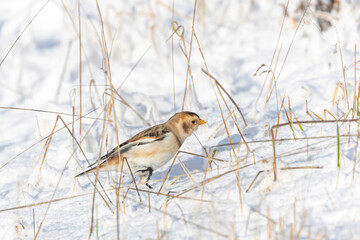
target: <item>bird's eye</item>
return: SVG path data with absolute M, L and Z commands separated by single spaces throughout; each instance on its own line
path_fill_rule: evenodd
M 193 119 L 192 124 L 195 124 L 196 121 L 194 120 Z

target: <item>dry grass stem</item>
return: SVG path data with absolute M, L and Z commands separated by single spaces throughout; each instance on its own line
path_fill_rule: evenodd
M 284 11 L 284 14 L 281 25 L 278 37 L 277 36 L 277 41 L 275 46 L 274 51 L 272 55 L 272 58 L 270 62 L 270 69 L 271 69 L 273 64 L 274 58 L 276 54 L 280 40 L 284 26 L 285 20 L 287 15 L 288 9 L 289 4 L 290 0 L 288 0 Z M 261 94 L 263 90 L 263 88 L 265 84 L 269 74 L 269 72 L 268 72 L 265 79 L 263 84 L 258 98 L 256 102 L 257 105 L 258 99 L 259 99 Z M 281 51 L 281 45 L 279 50 L 278 56 L 278 58 Z M 272 76 L 272 80 L 274 76 L 274 74 L 273 73 Z M 271 86 L 272 84 L 268 85 Z
M 59 118 L 60 119 L 65 127 L 68 131 L 72 137 L 76 142 L 78 147 L 79 147 L 80 151 L 83 155 L 88 163 L 90 163 L 89 162 L 84 152 L 79 144 L 79 143 L 68 127 L 64 121 L 61 116 L 58 116 L 57 120 L 56 120 L 57 122 Z M 109 204 L 107 202 L 100 192 L 96 186 L 96 180 L 94 184 L 86 172 L 85 173 L 89 180 L 93 185 L 95 189 L 99 194 L 104 201 L 105 203 L 111 211 L 112 211 Z M 111 201 L 103 187 L 100 182 L 101 189 L 102 188 L 104 190 L 105 194 L 110 202 L 112 202 Z M 85 171 L 81 166 L 81 165 L 76 158 L 75 159 L 78 164 L 82 169 L 84 171 Z M 70 157 L 71 158 L 75 152 L 74 151 Z M 76 150 L 75 148 L 74 150 Z
M 80 2 L 78 2 L 78 24 L 79 30 L 78 28 L 79 34 L 78 33 L 79 41 L 79 84 L 80 82 L 79 90 L 80 94 L 79 95 L 79 112 L 81 117 L 82 113 L 82 40 L 81 27 L 81 23 L 80 6 Z M 81 147 L 82 126 L 82 119 L 80 118 L 79 123 L 79 127 L 80 143 L 79 143 Z M 81 149 L 80 147 L 79 149 Z
M 221 114 L 222 119 L 227 135 L 228 139 L 230 143 L 231 144 L 232 144 L 232 142 L 228 128 L 224 117 L 223 113 L 218 96 L 217 95 L 214 84 L 212 78 L 208 74 L 210 82 L 215 96 L 217 101 L 218 106 Z M 200 53 L 202 57 L 204 64 L 205 64 L 206 72 L 209 72 L 205 59 L 205 57 L 201 49 L 201 47 L 198 39 L 196 35 L 195 30 L 193 33 L 198 45 Z M 235 150 L 233 146 L 231 145 L 232 149 L 233 152 L 236 157 L 236 155 Z
M 217 79 L 212 76 L 209 72 L 202 68 L 201 70 L 207 75 L 214 80 L 218 87 L 222 88 L 221 89 L 228 97 L 234 105 L 240 114 L 242 118 L 246 128 L 247 124 L 246 120 L 241 111 L 238 105 L 235 101 L 231 96 L 219 82 Z M 219 92 L 221 92 L 220 90 Z
M 16 39 L 13 43 L 12 45 L 3 58 L 0 63 L 0 68 L 4 62 L 11 51 L 16 44 L 27 29 L 34 20 L 45 7 L 49 2 L 51 0 L 47 0 L 45 3 L 38 11 L 34 16 L 27 24 Z
M 277 82 L 279 79 L 285 64 L 289 54 L 292 46 L 294 42 L 294 41 L 299 29 L 303 22 L 305 16 L 310 6 L 311 0 L 309 0 L 301 18 L 298 24 L 291 41 L 289 47 L 287 51 L 282 65 L 277 76 L 277 79 L 275 79 L 275 83 L 274 86 L 271 91 L 270 94 L 270 96 L 273 90 L 276 86 Z
M 133 174 L 129 164 L 126 157 L 123 157 L 123 162 L 127 162 L 126 163 L 130 171 L 131 176 L 133 181 L 135 185 L 135 188 L 137 192 L 139 199 L 140 202 L 142 202 L 142 201 L 139 191 L 137 184 L 135 180 L 135 178 Z
M 250 184 L 246 191 L 246 192 L 250 192 L 249 191 L 255 182 L 257 178 L 258 178 L 260 174 L 264 172 L 263 170 L 261 171 L 259 171 Z
M 22 111 L 29 111 L 42 113 L 46 113 L 60 115 L 69 116 L 74 117 L 72 116 L 79 117 L 78 121 L 80 118 L 89 119 L 105 121 L 109 121 L 108 120 L 100 118 L 93 117 L 89 117 L 86 115 L 88 115 L 93 112 L 94 111 L 92 111 L 88 113 L 83 116 L 77 115 L 72 113 L 68 113 L 53 111 L 44 110 L 38 109 L 26 108 L 12 107 L 8 107 L 0 106 L 0 109 L 4 109 Z
M 172 168 L 179 153 L 179 151 L 178 151 L 175 156 L 173 161 L 172 162 L 172 163 L 164 179 L 160 188 L 158 192 L 158 194 L 160 194 L 163 187 L 169 175 Z
M 291 124 L 290 122 L 286 123 L 278 124 L 272 126 L 271 128 L 271 132 L 273 149 L 273 163 L 274 181 L 278 180 L 277 179 L 277 174 L 276 159 L 276 155 L 275 140 L 274 129 L 277 129 L 282 127 L 287 126 Z M 342 122 L 340 123 L 360 122 L 360 119 L 349 119 L 345 120 L 332 120 L 314 121 L 298 121 L 293 123 L 300 124 L 320 124 L 331 123 L 335 123 Z
M 72 24 L 74 30 L 77 37 L 78 38 L 79 38 L 79 34 L 78 30 L 76 26 L 76 22 L 75 21 L 64 2 L 61 0 L 62 5 L 70 20 Z M 87 66 L 87 68 L 92 79 L 96 79 L 95 78 L 92 72 L 89 60 L 88 59 L 86 52 L 83 45 L 81 45 L 82 49 L 81 47 L 82 52 L 84 55 Z
M 280 169 L 283 170 L 291 170 L 306 169 L 321 169 L 324 167 L 322 166 L 298 166 L 296 167 L 284 167 Z
M 349 108 L 350 107 L 349 102 L 347 90 L 346 76 L 345 72 L 345 68 L 343 60 L 342 52 L 341 47 L 341 45 L 338 33 L 336 26 L 335 29 L 337 36 L 338 41 L 338 45 L 341 61 L 342 68 L 342 72 L 344 83 L 344 90 L 346 102 L 347 105 L 345 106 Z
M 184 164 L 180 159 L 178 156 L 178 160 L 186 174 L 188 176 L 192 182 L 196 182 L 195 181 L 192 176 L 190 172 L 188 170 Z
M 36 236 L 35 230 L 36 232 L 35 228 L 36 230 L 35 225 L 36 225 L 35 220 L 35 212 L 34 207 L 32 213 L 33 211 L 33 232 L 34 238 L 35 240 L 35 234 Z

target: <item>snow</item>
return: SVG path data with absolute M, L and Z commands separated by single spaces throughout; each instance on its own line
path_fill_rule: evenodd
M 360 0 L 340 1 L 340 8 L 328 13 L 319 12 L 314 0 L 300 23 L 304 10 L 299 7 L 302 0 L 291 1 L 281 30 L 286 1 L 197 1 L 194 29 L 197 38 L 191 36 L 195 1 L 175 1 L 172 19 L 172 1 L 99 1 L 107 48 L 110 54 L 111 79 L 120 96 L 114 95 L 117 126 L 109 115 L 110 88 L 106 80 L 102 33 L 96 1 L 16 1 L 0 1 L 0 60 L 4 58 L 16 39 L 20 37 L 0 67 L 0 239 L 89 239 L 112 239 L 128 239 L 339 239 L 358 239 L 360 235 L 360 179 L 357 122 L 339 122 L 339 141 L 336 122 L 324 123 L 326 109 L 326 120 L 357 118 L 351 111 L 360 73 L 354 74 L 355 46 L 359 41 Z M 176 111 L 182 110 L 188 63 L 185 54 L 190 55 L 191 83 L 183 109 L 195 112 L 208 123 L 186 140 L 163 187 L 161 186 L 173 160 L 154 173 L 150 183 L 154 189 L 139 184 L 141 203 L 130 176 L 125 176 L 119 192 L 114 191 L 119 185 L 119 173 L 100 173 L 93 205 L 94 177 L 73 177 L 98 157 L 148 126 L 166 121 L 174 112 L 174 90 Z M 252 153 L 248 151 L 219 93 L 220 109 L 209 78 L 201 71 L 206 68 L 222 85 L 238 105 L 245 117 L 248 125 L 244 124 L 239 113 L 226 95 L 222 93 Z M 273 151 L 270 129 L 278 123 L 288 123 L 288 117 L 293 121 L 320 121 L 298 125 L 273 128 L 277 140 L 275 144 L 277 177 L 274 182 Z M 184 33 L 184 43 L 176 33 L 171 41 L 173 18 Z M 81 19 L 82 63 L 80 90 L 79 5 Z M 321 32 L 318 17 L 324 15 L 332 25 Z M 276 87 L 266 103 L 272 71 L 276 79 Z M 213 161 L 209 169 L 202 144 L 212 157 L 225 161 Z M 230 146 L 221 111 L 224 115 L 234 148 Z M 45 3 L 43 8 L 21 35 L 23 30 Z M 83 154 L 70 133 L 81 143 Z M 80 134 L 79 114 L 83 115 Z

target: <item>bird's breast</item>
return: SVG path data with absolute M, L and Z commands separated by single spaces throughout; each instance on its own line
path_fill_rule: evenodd
M 153 168 L 154 170 L 162 166 L 170 160 L 176 153 L 180 147 L 179 143 L 176 136 L 172 132 L 167 133 L 163 139 L 158 141 L 154 141 L 150 143 L 142 144 L 134 147 L 124 154 L 128 160 L 134 167 L 139 166 L 148 166 Z

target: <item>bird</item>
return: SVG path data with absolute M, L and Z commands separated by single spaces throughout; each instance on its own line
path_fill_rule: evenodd
M 144 130 L 122 143 L 100 158 L 99 166 L 94 166 L 96 163 L 91 164 L 87 170 L 75 176 L 76 177 L 82 176 L 91 172 L 96 172 L 97 168 L 101 171 L 121 171 L 126 174 L 135 176 L 139 178 L 138 182 L 152 188 L 148 183 L 154 171 L 158 169 L 168 162 L 178 151 L 186 139 L 196 131 L 199 125 L 207 123 L 196 114 L 196 113 L 188 111 L 182 111 L 174 114 L 169 120 L 162 124 L 156 125 Z

